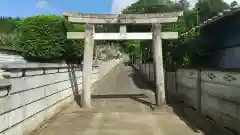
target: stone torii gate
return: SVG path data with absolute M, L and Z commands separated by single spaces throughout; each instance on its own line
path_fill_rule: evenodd
M 158 106 L 165 102 L 165 95 L 164 72 L 163 66 L 162 45 L 162 39 L 178 39 L 178 32 L 162 32 L 161 24 L 166 23 L 170 23 L 177 22 L 179 17 L 183 15 L 183 12 L 162 13 L 152 14 L 121 14 L 117 15 L 107 14 L 85 14 L 69 12 L 64 12 L 62 16 L 66 17 L 69 22 L 76 23 L 86 24 L 85 27 L 85 32 L 67 32 L 67 39 L 85 39 L 84 52 L 83 79 L 83 87 L 82 102 L 82 106 L 86 108 L 91 108 L 91 94 L 92 72 L 93 56 L 94 40 L 145 40 L 152 39 L 154 47 L 154 58 L 156 74 L 156 102 Z M 120 33 L 95 33 L 95 29 L 94 24 L 120 24 Z M 152 24 L 152 32 L 142 33 L 127 33 L 127 29 L 126 24 Z

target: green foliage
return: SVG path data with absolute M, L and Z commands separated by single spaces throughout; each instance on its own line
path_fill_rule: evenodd
M 0 17 L 0 34 L 8 34 L 14 32 L 21 21 L 22 20 L 18 18 L 4 17 Z
M 19 36 L 13 46 L 16 50 L 20 50 L 24 52 L 24 56 L 29 60 L 45 62 L 65 60 L 71 60 L 82 58 L 83 42 L 82 40 L 74 41 L 76 40 L 67 40 L 66 33 L 68 29 L 75 31 L 83 31 L 83 25 L 72 25 L 68 23 L 62 17 L 51 15 L 37 15 L 39 16 L 30 17 L 23 20 L 20 24 L 18 29 L 19 33 Z
M 84 25 L 80 24 L 76 24 L 68 23 L 67 20 L 64 20 L 64 23 L 65 27 L 68 31 L 69 32 L 84 32 L 85 28 Z
M 232 8 L 238 5 L 238 2 L 236 1 L 232 1 L 230 4 L 231 9 Z
M 66 36 L 65 29 L 63 23 L 63 21 L 61 17 L 50 15 L 49 16 L 43 15 L 37 15 L 39 16 L 30 17 L 24 20 L 20 23 L 19 30 L 20 34 L 15 47 L 19 50 L 26 52 L 25 55 L 28 58 L 45 61 L 46 60 L 51 60 L 60 59 L 63 55 L 63 50 L 64 52 L 63 46 L 66 45 L 67 40 L 65 34 Z
M 178 11 L 185 10 L 184 8 L 188 6 L 189 3 L 185 2 L 187 1 L 181 1 L 181 3 L 175 3 L 169 0 L 156 1 L 150 0 L 146 1 L 140 0 L 139 1 L 133 4 L 122 12 L 125 13 L 157 13 L 174 12 Z M 132 50 L 132 52 L 134 52 L 143 53 L 147 60 L 153 61 L 152 60 L 150 53 L 152 49 L 152 42 L 150 41 L 141 41 L 140 46 L 137 48 L 132 47 L 131 43 L 130 45 L 129 43 L 129 48 L 135 49 L 139 49 L 136 51 Z M 182 32 L 186 31 L 186 29 L 185 18 L 181 18 L 179 23 L 164 24 L 163 27 L 163 31 L 178 31 Z M 151 31 L 151 25 L 144 25 L 139 26 L 133 26 L 127 29 L 130 30 L 131 30 L 135 32 L 147 32 Z M 168 47 L 165 47 L 169 42 L 164 42 L 164 50 L 164 55 L 165 55 L 169 54 L 166 52 L 170 51 Z
M 8 46 L 12 44 L 14 39 L 15 39 L 18 33 L 17 28 L 21 20 L 18 18 L 4 17 L 0 17 L 0 45 L 3 46 Z
M 17 50 L 23 52 L 23 56 L 29 60 L 41 62 L 51 62 L 63 60 L 74 61 L 78 60 L 82 60 L 83 48 L 83 40 L 67 40 L 66 35 L 66 31 L 75 31 L 84 32 L 84 25 L 76 24 L 71 24 L 61 17 L 52 15 L 39 15 L 37 16 L 30 17 L 22 20 L 18 18 L 0 17 L 0 45 Z
M 167 12 L 184 11 L 184 15 L 180 18 L 178 23 L 163 24 L 163 31 L 175 31 L 179 32 L 181 36 L 180 36 L 178 40 L 169 40 L 163 42 L 163 50 L 164 60 L 169 61 L 168 59 L 170 58 L 168 54 L 170 53 L 171 59 L 179 65 L 188 66 L 196 65 L 198 64 L 202 64 L 202 61 L 208 57 L 209 51 L 209 46 L 204 39 L 201 39 L 200 30 L 199 28 L 193 29 L 191 28 L 198 25 L 202 22 L 215 15 L 219 12 L 230 7 L 222 0 L 199 0 L 193 9 L 189 9 L 189 2 L 186 0 L 180 0 L 177 2 L 173 2 L 169 0 L 139 0 L 135 3 L 134 3 L 123 11 L 123 13 L 158 13 Z M 127 29 L 135 31 L 133 32 L 139 31 L 137 32 L 149 31 L 151 28 L 151 26 L 135 26 Z M 150 42 L 141 42 L 141 46 L 149 46 Z M 181 35 L 187 31 L 190 31 L 183 35 Z M 236 5 L 235 1 L 232 5 Z M 187 62 L 186 60 L 187 57 Z
M 196 3 L 195 7 L 195 11 L 196 9 L 199 13 L 200 22 L 202 22 L 213 16 L 217 15 L 217 13 L 225 9 L 229 8 L 229 5 L 227 4 L 222 0 L 200 0 Z
M 13 45 L 16 50 L 21 50 L 25 52 L 24 55 L 31 59 L 39 61 L 60 60 L 67 60 L 82 59 L 83 49 L 83 40 L 66 40 L 66 31 L 84 31 L 84 26 L 77 24 L 70 24 L 61 17 L 49 15 L 39 15 L 22 20 L 18 18 L 0 17 L 0 45 L 12 46 Z M 180 0 L 177 2 L 172 2 L 172 0 L 138 0 L 123 11 L 123 13 L 158 13 L 167 12 L 184 11 L 184 16 L 180 18 L 179 23 L 165 24 L 163 26 L 163 31 L 177 31 L 181 34 L 187 31 L 189 31 L 188 33 L 180 36 L 179 40 L 163 41 L 163 51 L 164 59 L 168 59 L 170 53 L 173 60 L 179 63 L 179 65 L 184 64 L 184 57 L 188 57 L 188 65 L 195 64 L 205 58 L 209 51 L 207 48 L 206 42 L 198 39 L 201 36 L 200 29 L 194 29 L 190 31 L 189 30 L 203 21 L 216 14 L 220 11 L 230 7 L 222 0 L 199 0 L 193 9 L 189 9 L 189 2 L 186 0 Z M 150 51 L 152 42 L 148 41 L 130 41 L 128 42 L 123 42 L 127 44 L 126 51 L 127 52 L 132 55 L 140 56 L 141 51 L 146 48 Z M 151 29 L 151 25 L 142 25 L 140 26 L 129 26 L 127 31 L 142 32 L 149 32 Z M 115 26 L 109 26 L 103 27 L 100 25 L 96 27 L 96 31 L 102 32 L 107 30 L 110 31 L 116 31 Z M 238 4 L 234 2 L 232 2 L 230 8 Z M 17 39 L 15 43 L 15 39 Z
M 72 61 L 73 62 L 77 60 L 82 60 L 83 58 L 84 42 L 83 40 L 68 40 L 66 45 L 64 46 L 63 47 L 64 50 L 63 55 L 63 59 L 68 61 Z
M 140 54 L 140 41 L 136 40 L 132 40 L 128 41 L 127 45 L 128 43 L 127 49 L 127 53 L 131 55 L 139 56 Z
M 70 61 L 81 60 L 83 59 L 84 42 L 84 41 L 85 40 L 67 40 L 67 41 L 63 48 L 64 48 L 63 58 L 66 60 Z M 66 29 L 65 30 L 64 32 L 68 31 L 69 32 L 84 32 L 84 25 L 80 24 L 72 24 L 70 23 L 66 20 L 64 20 L 64 26 L 62 26 Z
M 186 0 L 179 0 L 179 2 L 178 2 L 180 7 L 183 9 L 188 9 L 190 7 L 190 3 Z

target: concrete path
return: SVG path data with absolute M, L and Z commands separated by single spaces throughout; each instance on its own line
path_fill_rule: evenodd
M 188 123 L 183 121 L 174 113 L 174 109 L 168 106 L 163 106 L 162 108 L 154 110 L 154 95 L 150 86 L 142 81 L 136 73 L 132 72 L 132 68 L 122 65 L 117 67 L 103 78 L 103 80 L 99 83 L 97 88 L 93 94 L 93 105 L 92 109 L 86 110 L 82 109 L 74 102 L 67 108 L 53 118 L 49 120 L 40 128 L 31 135 L 201 135 L 201 133 L 196 130 Z

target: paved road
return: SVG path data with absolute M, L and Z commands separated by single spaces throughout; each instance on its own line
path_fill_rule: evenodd
M 154 109 L 154 95 L 151 89 L 153 88 L 139 78 L 139 76 L 133 72 L 131 68 L 127 66 L 122 65 L 116 68 L 103 79 L 103 81 L 98 84 L 94 93 L 93 94 L 93 105 L 92 109 L 88 110 L 81 109 L 75 102 L 73 103 L 66 109 L 50 120 L 47 121 L 38 131 L 33 133 L 32 135 L 200 135 L 201 133 L 196 130 L 188 123 L 183 121 L 174 113 L 174 109 L 168 106 L 165 106 L 160 109 Z

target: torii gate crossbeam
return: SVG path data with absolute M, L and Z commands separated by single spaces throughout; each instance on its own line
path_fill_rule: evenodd
M 91 108 L 91 93 L 92 75 L 93 53 L 94 44 L 94 40 L 141 40 L 152 39 L 154 47 L 154 58 L 156 78 L 156 104 L 160 105 L 165 102 L 165 95 L 164 72 L 163 66 L 162 43 L 162 39 L 174 39 L 178 38 L 178 32 L 162 32 L 161 23 L 168 23 L 177 22 L 179 17 L 183 15 L 183 12 L 164 13 L 150 14 L 124 14 L 118 15 L 96 14 L 86 14 L 67 12 L 62 13 L 70 22 L 86 24 L 85 27 L 85 32 L 67 32 L 67 39 L 85 39 L 84 52 L 83 77 L 83 91 L 82 106 L 87 108 Z M 153 24 L 152 32 L 146 33 L 127 33 L 126 24 Z M 94 24 L 120 24 L 120 33 L 95 33 Z
M 93 37 L 95 41 L 96 40 L 149 40 L 153 38 L 152 32 L 147 32 L 145 33 L 123 33 L 125 34 L 117 33 L 94 33 Z M 85 33 L 83 32 L 67 32 L 67 38 L 70 39 L 84 39 L 85 37 Z M 161 33 L 162 39 L 174 39 L 178 38 L 178 32 L 163 32 Z

